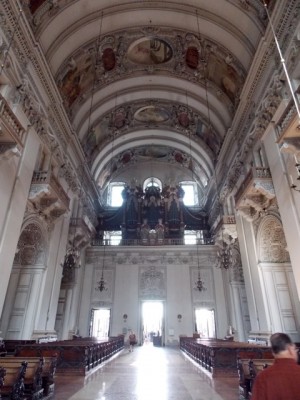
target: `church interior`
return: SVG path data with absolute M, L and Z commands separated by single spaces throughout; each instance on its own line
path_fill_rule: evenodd
M 123 336 L 127 340 L 130 331 L 135 331 L 138 346 L 153 343 L 154 347 L 179 349 L 181 338 L 222 339 L 267 346 L 271 333 L 284 331 L 296 342 L 300 342 L 300 245 L 300 6 L 298 0 L 190 0 L 184 1 L 126 0 L 0 0 L 0 337 L 4 340 L 67 341 L 76 338 L 96 337 L 101 340 Z

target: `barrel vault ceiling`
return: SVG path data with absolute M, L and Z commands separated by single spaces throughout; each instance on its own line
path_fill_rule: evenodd
M 263 2 L 258 0 L 187 0 L 149 1 L 107 0 L 27 0 L 26 15 L 36 39 L 46 59 L 61 96 L 64 107 L 80 144 L 93 178 L 100 191 L 105 189 L 110 181 L 140 182 L 154 174 L 166 184 L 186 180 L 196 180 L 201 194 L 205 195 L 223 144 L 239 106 L 240 98 L 258 46 L 265 31 L 267 20 Z

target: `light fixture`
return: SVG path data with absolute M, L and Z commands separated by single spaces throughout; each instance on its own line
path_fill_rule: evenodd
M 177 315 L 178 322 L 181 322 L 182 319 L 182 315 L 180 314 Z
M 103 253 L 102 268 L 101 277 L 98 283 L 97 282 L 98 286 L 96 289 L 100 291 L 100 292 L 107 291 L 106 283 L 104 279 L 104 271 L 105 253 L 105 242 L 103 248 Z
M 227 270 L 233 265 L 232 262 L 232 256 L 230 246 L 226 244 L 226 243 L 223 238 L 223 232 L 222 232 L 222 236 L 221 245 L 222 246 L 217 253 L 217 257 L 215 266 L 218 268 L 222 269 Z M 221 227 L 222 231 L 223 231 L 223 230 Z
M 80 188 L 79 193 L 76 214 L 76 218 L 71 218 L 70 225 L 71 229 L 73 224 L 73 226 L 74 231 L 73 238 L 71 242 L 71 247 L 68 248 L 65 255 L 64 259 L 61 265 L 63 269 L 63 274 L 65 272 L 74 270 L 75 268 L 79 268 L 81 267 L 80 258 L 80 249 L 76 246 L 75 241 L 76 243 L 76 229 L 79 218 L 80 210 L 80 205 L 82 194 L 82 183 L 79 181 Z M 82 171 L 82 176 L 83 174 L 83 169 Z
M 196 244 L 197 250 L 197 254 L 198 272 L 198 278 L 196 282 L 195 281 L 195 285 L 194 289 L 199 291 L 200 292 L 205 291 L 207 290 L 205 286 L 204 287 L 204 282 L 201 278 L 200 271 L 199 257 L 198 246 L 200 245 Z
M 123 321 L 126 322 L 128 317 L 128 316 L 125 312 L 123 315 Z
M 73 244 L 67 251 L 65 255 L 63 263 L 61 265 L 64 271 L 71 270 L 72 270 L 75 268 L 80 268 L 81 264 L 80 263 L 80 251 L 74 245 L 74 241 Z M 75 238 L 75 233 L 74 236 Z

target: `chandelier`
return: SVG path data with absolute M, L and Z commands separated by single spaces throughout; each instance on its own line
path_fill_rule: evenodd
M 201 278 L 200 271 L 199 257 L 198 246 L 199 246 L 197 242 L 196 247 L 197 245 L 197 253 L 198 271 L 198 278 L 196 282 L 195 281 L 195 285 L 194 289 L 199 291 L 200 292 L 205 291 L 207 290 L 205 286 L 204 287 L 204 282 Z
M 101 276 L 99 282 L 97 282 L 98 285 L 96 289 L 97 290 L 101 291 L 99 292 L 107 291 L 106 283 L 104 279 L 104 271 L 105 253 L 105 244 L 104 242 L 103 252 L 102 269 Z
M 232 265 L 232 258 L 230 246 L 226 244 L 222 237 L 222 248 L 217 252 L 216 267 L 221 269 L 228 270 Z
M 63 271 L 71 271 L 75 269 L 75 268 L 79 268 L 81 267 L 80 258 L 80 248 L 75 244 L 76 240 L 76 228 L 79 220 L 80 208 L 80 203 L 82 196 L 82 186 L 81 182 L 79 182 L 80 188 L 78 199 L 76 214 L 76 218 L 71 218 L 70 223 L 70 227 L 74 229 L 74 233 L 72 241 L 70 239 L 69 244 L 72 244 L 71 245 L 67 250 L 63 261 L 61 265 L 63 269 Z M 83 175 L 83 170 L 82 173 Z
M 81 264 L 80 263 L 80 251 L 74 246 L 74 242 L 73 241 L 72 247 L 68 249 L 65 255 L 63 263 L 61 264 L 64 271 L 65 270 L 72 270 L 75 268 L 80 268 Z M 74 237 L 75 239 L 75 235 L 74 233 Z

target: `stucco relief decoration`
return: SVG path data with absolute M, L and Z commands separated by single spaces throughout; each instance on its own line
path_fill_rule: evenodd
M 171 59 L 173 54 L 172 49 L 169 44 L 165 41 L 161 39 L 157 38 L 142 38 L 131 45 L 128 50 L 128 59 L 134 63 L 138 64 L 147 65 L 153 65 L 162 64 L 167 62 Z
M 192 33 L 166 28 L 152 29 L 135 29 L 117 32 L 113 35 L 103 37 L 100 44 L 99 60 L 97 60 L 96 80 L 97 84 L 96 90 L 114 81 L 125 78 L 133 73 L 137 74 L 144 73 L 146 67 L 150 72 L 161 71 L 183 77 L 193 82 L 203 84 L 205 77 L 211 91 L 221 99 L 231 112 L 237 104 L 245 79 L 245 72 L 242 65 L 228 53 L 226 49 L 204 37 L 198 38 Z M 66 106 L 66 110 L 71 116 L 75 114 L 76 110 L 92 91 L 95 73 L 94 68 L 97 47 L 96 43 L 89 43 L 75 52 L 62 64 L 55 78 Z
M 289 255 L 286 249 L 287 245 L 281 223 L 277 218 L 272 216 L 268 216 L 263 220 L 260 228 L 258 234 L 258 235 L 259 262 L 272 262 L 276 263 L 289 262 Z
M 43 265 L 45 262 L 45 244 L 44 240 L 43 235 L 40 228 L 36 224 L 31 223 L 25 227 L 21 234 L 18 242 L 17 251 L 14 261 L 14 265 Z
M 207 128 L 208 122 L 204 120 L 202 116 L 189 107 L 184 105 L 168 103 L 162 101 L 154 100 L 150 104 L 146 102 L 141 102 L 129 104 L 124 107 L 119 107 L 115 110 L 106 114 L 96 125 L 92 127 L 86 135 L 82 138 L 81 143 L 86 156 L 91 163 L 100 150 L 115 136 L 125 134 L 140 127 L 140 125 L 152 127 L 157 126 L 167 129 L 172 129 L 187 136 L 192 135 L 194 140 L 208 152 L 213 157 L 220 151 L 221 139 L 213 130 Z
M 244 279 L 242 265 L 240 250 L 238 241 L 235 241 L 235 243 L 231 245 L 231 261 L 233 268 L 230 269 L 230 280 L 233 281 L 243 283 Z
M 166 294 L 165 285 L 165 270 L 161 268 L 158 269 L 156 266 L 152 265 L 147 268 L 140 271 L 139 291 L 140 297 L 155 298 L 164 298 Z

